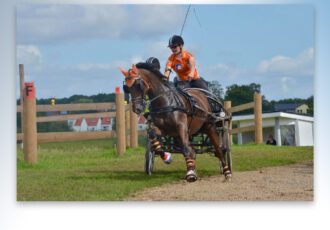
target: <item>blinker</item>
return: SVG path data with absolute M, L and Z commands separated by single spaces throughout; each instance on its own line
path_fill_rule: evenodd
M 123 85 L 123 89 L 126 94 L 127 94 L 131 93 L 129 91 L 129 87 L 127 85 Z

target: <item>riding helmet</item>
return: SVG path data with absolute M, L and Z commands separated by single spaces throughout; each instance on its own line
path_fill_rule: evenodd
M 184 42 L 182 37 L 177 35 L 173 35 L 169 40 L 169 44 L 168 47 L 170 47 L 184 45 Z
M 147 59 L 146 62 L 146 63 L 151 65 L 154 69 L 160 70 L 160 63 L 158 59 L 154 57 L 151 57 Z

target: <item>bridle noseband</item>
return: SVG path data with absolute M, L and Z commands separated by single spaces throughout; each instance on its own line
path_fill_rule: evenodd
M 125 93 L 129 94 L 129 88 L 130 88 L 135 84 L 137 84 L 138 90 L 142 91 L 142 95 L 131 99 L 132 102 L 135 103 L 140 103 L 144 106 L 147 106 L 148 104 L 146 99 L 145 94 L 141 88 L 141 82 L 143 82 L 147 88 L 147 92 L 150 88 L 150 87 L 148 83 L 142 78 L 141 78 L 140 74 L 136 74 L 132 75 L 129 75 L 130 76 L 126 77 L 124 82 L 123 83 L 123 88 Z M 131 69 L 127 71 L 130 74 L 131 70 Z

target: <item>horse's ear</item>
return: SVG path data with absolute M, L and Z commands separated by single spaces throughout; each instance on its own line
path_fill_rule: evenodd
M 138 72 L 139 74 L 138 70 L 134 64 L 132 66 L 132 71 L 134 74 L 134 75 L 138 76 Z
M 121 71 L 125 77 L 128 77 L 129 73 L 128 75 L 128 71 L 126 71 L 120 67 L 119 67 Z

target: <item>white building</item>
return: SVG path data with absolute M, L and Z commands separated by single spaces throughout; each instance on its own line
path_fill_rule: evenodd
M 139 115 L 138 118 L 138 130 L 146 130 L 148 126 L 147 125 L 147 121 L 143 115 Z
M 74 120 L 72 121 L 73 127 L 72 125 L 73 131 L 78 132 L 83 132 L 87 131 L 87 124 L 85 120 L 86 119 L 76 119 L 78 120 Z M 70 124 L 71 120 L 70 122 L 69 120 L 69 126 Z
M 274 137 L 278 145 L 310 146 L 314 146 L 314 133 L 313 129 L 314 125 L 314 118 L 312 117 L 300 115 L 281 112 L 276 112 L 272 113 L 268 113 L 262 114 L 263 138 L 264 144 L 271 133 Z M 244 127 L 254 125 L 254 115 L 241 115 L 239 116 L 233 116 L 232 121 L 233 125 L 237 124 L 237 127 Z M 247 144 L 255 141 L 254 136 L 254 130 L 249 132 L 239 133 L 237 135 L 238 144 Z
M 103 131 L 112 130 L 112 118 L 108 117 L 104 117 L 104 118 L 85 118 L 74 120 L 69 120 L 68 123 L 71 128 L 72 126 L 73 131 L 77 132 L 96 131 Z

